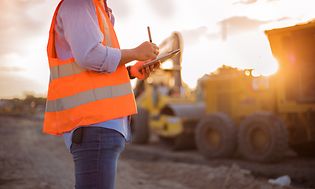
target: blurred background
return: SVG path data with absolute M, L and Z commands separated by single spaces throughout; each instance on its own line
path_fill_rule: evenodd
M 128 145 L 119 166 L 118 177 L 118 188 L 290 188 L 315 188 L 315 161 L 313 156 L 315 135 L 314 82 L 302 85 L 314 79 L 314 71 L 305 72 L 308 79 L 297 76 L 292 72 L 295 68 L 286 70 L 291 62 L 298 62 L 306 55 L 313 54 L 314 30 L 314 23 L 315 13 L 312 0 L 196 0 L 192 1 L 184 0 L 108 0 L 108 4 L 113 10 L 115 17 L 115 29 L 122 49 L 133 48 L 144 41 L 148 41 L 147 26 L 150 26 L 153 42 L 168 50 L 178 48 L 182 50 L 180 56 L 164 63 L 162 69 L 144 83 L 133 80 L 138 105 L 148 121 L 144 124 L 139 117 L 133 117 L 133 130 L 135 137 L 135 144 Z M 0 148 L 0 188 L 71 188 L 73 184 L 73 167 L 70 156 L 63 144 L 62 138 L 43 135 L 41 131 L 49 78 L 49 69 L 46 54 L 46 48 L 51 18 L 59 0 L 0 0 L 0 137 L 2 141 Z M 248 139 L 261 149 L 273 150 L 272 155 L 254 151 L 239 150 L 240 138 L 247 137 L 233 130 L 235 137 L 230 140 L 233 150 L 216 155 L 199 146 L 205 143 L 195 138 L 203 138 L 201 134 L 195 136 L 195 126 L 204 114 L 211 116 L 215 113 L 222 112 L 237 126 L 251 114 L 263 110 L 273 114 L 250 117 L 262 119 L 278 119 L 284 122 L 283 127 L 288 131 L 280 130 L 286 135 L 268 134 L 269 130 L 259 129 Z M 300 36 L 304 40 L 285 43 L 292 46 L 307 53 L 297 53 L 293 56 L 283 58 L 284 50 L 280 50 L 278 46 L 288 39 L 271 38 L 264 32 L 298 25 L 304 25 L 308 32 L 284 34 L 284 36 Z M 199 129 L 199 133 L 207 133 L 209 144 L 222 145 L 225 131 L 212 132 L 214 128 L 206 130 Z M 168 86 L 172 80 L 173 87 L 179 84 L 176 95 L 156 93 L 158 85 Z M 291 148 L 279 151 L 280 156 L 275 155 L 278 149 L 264 146 L 283 145 L 272 140 L 277 137 L 283 139 Z M 175 149 L 177 137 L 184 133 L 185 137 L 197 141 L 192 144 L 185 140 L 184 148 Z M 295 67 L 300 71 L 309 69 L 314 70 L 313 58 L 304 58 L 311 67 Z M 293 146 L 293 138 L 296 142 L 302 138 L 307 139 L 307 147 Z M 295 80 L 300 82 L 283 84 L 281 78 L 285 75 L 292 75 L 290 82 Z M 232 81 L 239 81 L 236 89 L 231 87 L 231 93 L 221 88 L 233 86 Z M 230 83 L 217 83 L 227 76 Z M 147 132 L 137 133 L 136 124 Z M 254 99 L 259 104 L 251 107 L 242 105 L 252 105 Z M 189 127 L 188 131 L 183 120 L 189 120 Z M 306 130 L 295 129 L 298 124 Z M 218 95 L 215 91 L 219 91 L 220 99 L 211 95 Z M 287 95 L 298 93 L 292 98 Z M 287 89 L 286 85 L 295 87 Z M 62 170 L 60 174 L 53 174 Z M 140 126 L 146 125 L 147 129 Z M 301 149 L 302 153 L 295 149 Z
M 131 2 L 126 0 L 108 1 L 116 18 L 115 28 L 122 48 L 131 48 L 148 39 L 146 27 L 150 26 L 154 43 L 159 44 L 174 31 L 181 32 L 185 43 L 183 56 L 182 69 L 183 76 L 190 87 L 195 87 L 197 79 L 205 74 L 213 71 L 223 64 L 241 68 L 253 68 L 256 75 L 271 75 L 277 71 L 278 66 L 271 54 L 267 38 L 264 34 L 264 29 L 292 25 L 309 20 L 315 17 L 311 0 L 259 0 L 239 1 L 235 0 L 213 1 L 197 1 L 163 0 L 159 1 L 149 0 L 135 0 Z M 1 75 L 0 86 L 1 90 L 0 98 L 22 97 L 25 92 L 45 96 L 49 77 L 46 54 L 46 46 L 51 18 L 58 1 L 54 0 L 1 0 L 1 60 L 0 67 Z

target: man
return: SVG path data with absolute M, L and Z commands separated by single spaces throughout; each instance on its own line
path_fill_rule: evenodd
M 136 113 L 136 105 L 129 78 L 145 79 L 159 64 L 143 69 L 144 61 L 156 58 L 159 52 L 158 46 L 149 42 L 145 42 L 133 49 L 125 49 L 121 50 L 113 27 L 114 19 L 111 10 L 107 7 L 107 3 L 101 0 L 62 0 L 58 6 L 55 12 L 51 26 L 47 50 L 50 70 L 50 78 L 44 123 L 44 132 L 55 135 L 63 135 L 67 146 L 73 157 L 75 165 L 75 188 L 80 189 L 113 189 L 115 185 L 115 177 L 118 157 L 124 148 L 125 140 L 129 140 L 130 132 L 128 121 L 128 116 Z M 126 69 L 125 64 L 134 60 L 141 61 Z

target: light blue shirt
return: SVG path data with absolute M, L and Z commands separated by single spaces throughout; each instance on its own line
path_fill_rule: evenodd
M 116 70 L 121 58 L 121 50 L 105 46 L 102 43 L 103 39 L 103 35 L 100 30 L 94 6 L 92 0 L 64 0 L 58 12 L 55 30 L 55 42 L 57 57 L 60 59 L 67 59 L 74 57 L 79 65 L 83 68 L 99 72 L 103 72 L 110 73 Z M 126 141 L 130 141 L 130 130 L 127 116 L 120 118 L 90 125 L 94 127 L 101 127 L 115 130 L 122 134 L 125 137 Z M 74 130 L 63 134 L 67 148 L 70 149 L 72 143 L 71 139 Z M 111 20 L 114 25 L 114 18 L 112 15 Z
M 131 135 L 129 127 L 128 118 L 126 117 L 122 117 L 124 118 L 115 119 L 104 122 L 99 123 L 90 125 L 89 127 L 93 126 L 94 127 L 101 127 L 115 130 L 122 134 L 126 140 L 126 141 L 130 141 L 130 135 Z M 75 129 L 74 129 L 70 132 L 64 133 L 64 139 L 67 149 L 68 147 L 69 151 L 72 143 L 71 138 L 72 140 L 72 135 Z

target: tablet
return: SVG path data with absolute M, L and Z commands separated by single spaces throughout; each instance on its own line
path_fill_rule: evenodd
M 171 51 L 164 54 L 158 55 L 156 59 L 150 61 L 144 64 L 142 67 L 146 67 L 154 64 L 159 61 L 163 62 L 164 61 L 177 55 L 180 51 L 180 49 L 176 49 L 176 50 Z

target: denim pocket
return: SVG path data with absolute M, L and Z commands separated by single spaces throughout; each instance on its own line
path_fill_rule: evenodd
M 101 135 L 100 128 L 88 127 L 87 129 L 87 127 L 83 129 L 82 134 L 81 143 L 77 144 L 72 142 L 72 143 L 70 147 L 70 151 L 73 155 L 74 152 L 79 152 L 91 150 L 98 150 L 99 148 Z
M 121 134 L 114 130 L 106 129 L 101 137 L 101 144 L 103 149 L 112 149 L 112 150 L 120 152 L 124 150 L 125 146 L 125 139 Z

